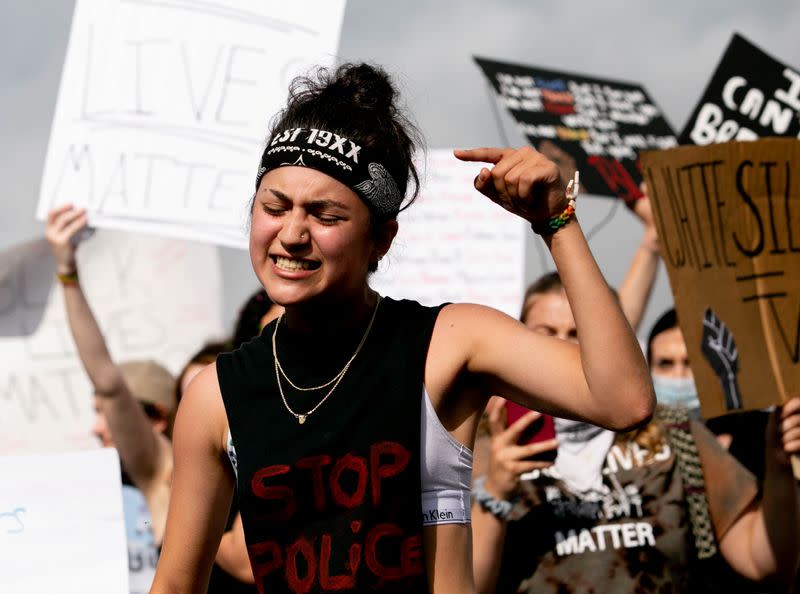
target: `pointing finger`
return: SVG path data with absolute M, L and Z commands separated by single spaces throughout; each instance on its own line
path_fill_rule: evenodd
M 454 152 L 455 157 L 463 161 L 473 162 L 498 163 L 506 153 L 513 151 L 513 149 L 505 149 L 490 147 L 482 147 L 484 148 L 466 149 L 456 149 Z

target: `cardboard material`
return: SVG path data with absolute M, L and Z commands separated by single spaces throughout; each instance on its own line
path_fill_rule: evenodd
M 760 408 L 779 403 L 800 392 L 800 140 L 775 138 L 644 153 L 642 162 L 659 234 L 662 255 L 668 270 L 680 324 L 684 334 L 705 417 L 711 417 L 731 411 Z
M 800 137 L 800 71 L 775 59 L 740 35 L 735 33 L 701 98 L 680 137 L 680 143 L 703 145 L 734 140 L 751 140 L 762 137 L 777 136 Z
M 508 109 L 531 144 L 560 166 L 563 181 L 572 179 L 575 168 L 580 169 L 582 189 L 587 193 L 613 197 L 633 198 L 640 195 L 638 186 L 642 178 L 637 165 L 638 153 L 644 150 L 669 148 L 677 145 L 675 134 L 656 105 L 641 85 L 565 72 L 475 58 L 503 104 Z
M 247 205 L 254 192 L 254 182 L 270 119 L 285 103 L 289 80 L 318 64 L 331 65 L 338 43 L 346 0 L 311 0 L 300 2 L 229 0 L 225 2 L 120 0 L 77 0 L 41 186 L 37 215 L 41 221 L 51 207 L 68 199 L 87 208 L 92 226 L 159 234 L 246 248 Z

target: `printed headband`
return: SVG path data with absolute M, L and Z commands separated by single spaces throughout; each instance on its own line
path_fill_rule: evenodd
M 257 191 L 262 177 L 270 170 L 284 166 L 296 166 L 309 167 L 320 171 L 338 180 L 352 189 L 373 209 L 379 214 L 394 216 L 399 212 L 403 196 L 391 174 L 380 163 L 370 160 L 367 151 L 363 151 L 361 146 L 349 139 L 338 134 L 315 128 L 291 128 L 274 134 L 263 154 L 255 184 Z

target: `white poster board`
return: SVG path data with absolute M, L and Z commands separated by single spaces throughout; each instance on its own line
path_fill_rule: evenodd
M 87 448 L 97 446 L 90 433 L 94 417 L 92 388 L 77 356 L 67 322 L 61 286 L 57 283 L 50 250 L 43 239 L 0 253 L 0 439 L 0 454 Z M 80 246 L 77 253 L 83 288 L 103 332 L 114 360 L 155 359 L 176 374 L 207 339 L 222 337 L 220 274 L 217 249 L 211 246 L 111 231 L 100 231 Z
M 108 448 L 100 450 L 40 455 L 0 456 L 0 544 L 0 591 L 4 594 L 128 594 L 128 558 L 124 524 L 119 461 L 115 450 Z
M 337 47 L 346 0 L 306 0 L 302 2 L 229 0 L 223 3 L 194 0 L 155 2 L 147 0 L 77 0 L 40 192 L 37 217 L 42 220 L 53 205 L 69 200 L 88 208 L 93 226 L 132 230 L 245 247 L 246 207 L 254 191 L 254 181 L 270 117 L 285 104 L 289 80 L 317 64 L 331 64 Z
M 452 149 L 429 150 L 426 167 L 421 167 L 424 176 L 422 190 L 416 202 L 399 216 L 399 232 L 388 255 L 381 264 L 369 283 L 379 292 L 397 298 L 411 298 L 428 305 L 450 302 L 470 302 L 491 306 L 514 317 L 518 316 L 524 289 L 525 221 L 501 208 L 474 189 L 474 179 L 481 168 L 480 164 L 460 162 L 453 156 Z

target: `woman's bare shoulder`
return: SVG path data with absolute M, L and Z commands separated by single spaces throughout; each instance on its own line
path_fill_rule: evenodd
M 227 419 L 217 375 L 216 363 L 211 363 L 202 370 L 190 383 L 181 400 L 176 421 L 176 426 L 189 427 L 211 437 L 216 445 L 221 448 L 228 429 Z

